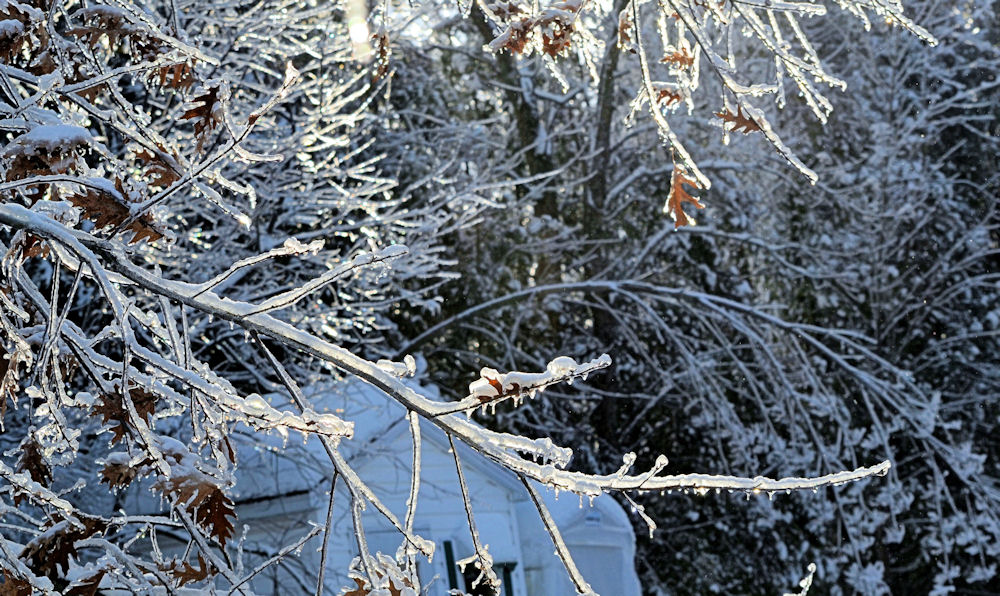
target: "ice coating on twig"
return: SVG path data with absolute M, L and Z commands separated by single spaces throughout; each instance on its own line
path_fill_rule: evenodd
M 530 373 L 515 371 L 503 373 L 491 368 L 483 368 L 480 373 L 480 378 L 469 385 L 469 395 L 449 409 L 447 413 L 462 411 L 472 412 L 475 408 L 488 404 L 492 406 L 507 399 L 512 399 L 516 406 L 526 395 L 531 397 L 551 385 L 563 382 L 571 382 L 576 378 L 586 378 L 590 373 L 611 366 L 611 357 L 604 353 L 599 358 L 580 364 L 568 356 L 557 357 L 548 364 L 544 373 Z

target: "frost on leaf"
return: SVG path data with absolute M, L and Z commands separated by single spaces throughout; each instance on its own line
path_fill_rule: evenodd
M 6 146 L 3 152 L 3 157 L 9 160 L 9 166 L 5 175 L 8 180 L 18 180 L 40 175 L 68 173 L 78 168 L 78 157 L 93 144 L 93 139 L 87 130 L 79 126 L 62 124 L 36 126 L 26 133 L 18 137 Z
M 532 22 L 528 19 L 521 19 L 516 21 L 512 21 L 500 35 L 491 42 L 490 47 L 495 51 L 499 51 L 505 49 L 514 54 L 519 54 L 523 53 L 530 39 Z
M 40 534 L 27 543 L 20 556 L 21 560 L 26 560 L 29 568 L 37 574 L 53 579 L 64 577 L 70 566 L 70 560 L 77 555 L 76 542 L 90 537 L 105 530 L 108 526 L 98 518 L 85 518 L 71 522 L 65 520 L 52 523 Z
M 21 232 L 17 234 L 12 242 L 8 255 L 22 261 L 35 257 L 46 258 L 49 253 L 49 245 L 40 237 L 33 234 Z M 0 418 L 2 418 L 2 414 L 6 409 L 5 403 L 0 409 Z M 7 386 L 5 381 L 0 391 L 4 390 Z M 7 373 L 11 372 L 8 366 Z M 11 358 L 16 357 L 13 354 Z
M 634 23 L 632 19 L 632 13 L 630 9 L 626 8 L 620 12 L 618 26 L 618 47 L 622 50 L 632 54 L 637 54 L 637 47 L 631 32 L 634 27 Z
M 135 158 L 145 166 L 144 170 L 150 186 L 167 187 L 177 181 L 180 177 L 176 171 L 165 161 L 160 157 L 146 150 L 142 150 L 135 153 Z
M 370 578 L 364 572 L 359 558 L 355 558 L 350 565 L 349 578 L 356 584 L 353 589 L 344 588 L 341 596 L 416 596 L 417 592 L 414 588 L 416 582 L 407 576 L 406 572 L 390 557 L 381 553 L 377 553 L 367 561 L 374 577 Z M 372 585 L 373 580 L 376 585 Z
M 17 468 L 19 472 L 26 471 L 33 481 L 37 482 L 42 485 L 49 485 L 52 480 L 52 472 L 51 468 L 45 460 L 40 446 L 33 436 L 29 436 L 26 440 L 22 442 L 20 449 L 21 454 Z
M 350 591 L 344 593 L 344 596 L 367 596 L 372 593 L 372 589 L 366 581 L 360 578 L 354 577 L 353 579 L 356 585 L 356 588 Z M 387 589 L 390 596 L 401 596 L 402 594 L 401 590 L 395 586 L 395 585 L 390 579 L 388 582 Z
M 39 24 L 37 19 L 33 19 L 30 8 L 15 2 L 5 2 L 0 8 L 0 19 L 5 25 L 0 32 L 0 57 L 8 64 L 12 63 L 14 58 L 20 55 L 24 49 L 32 47 L 32 32 Z
M 113 489 L 119 489 L 127 487 L 134 479 L 146 473 L 147 467 L 153 462 L 148 458 L 136 463 L 125 453 L 117 452 L 108 455 L 104 460 L 101 472 L 101 482 L 106 483 Z
M 201 151 L 209 135 L 222 120 L 220 87 L 213 86 L 194 98 L 192 105 L 181 117 L 181 119 L 193 119 L 195 135 L 197 139 L 197 150 Z
M 99 191 L 89 188 L 83 193 L 72 194 L 67 197 L 72 204 L 81 209 L 85 218 L 93 221 L 97 229 L 118 226 L 126 222 L 132 214 L 129 208 L 108 192 Z M 135 219 L 128 224 L 127 229 L 133 233 L 129 243 L 134 244 L 144 239 L 152 242 L 162 239 L 163 235 L 154 225 L 151 219 L 146 214 Z M 117 180 L 115 185 L 121 190 L 121 181 Z
M 112 445 L 122 440 L 130 429 L 134 429 L 134 425 L 129 416 L 128 409 L 123 397 L 119 392 L 99 396 L 100 404 L 94 408 L 94 414 L 102 416 L 103 423 L 110 424 L 113 434 Z M 129 397 L 137 413 L 148 422 L 155 412 L 156 395 L 141 388 L 133 387 L 129 391 Z
M 542 32 L 542 52 L 552 57 L 555 57 L 568 51 L 571 45 L 571 37 L 575 29 L 573 22 L 576 20 L 571 17 L 567 18 L 559 13 L 555 15 L 539 21 L 539 27 Z M 570 12 L 571 15 L 576 13 Z
M 98 596 L 101 582 L 107 573 L 106 569 L 100 569 L 90 575 L 79 578 L 72 582 L 68 588 L 64 593 L 67 596 Z
M 666 55 L 659 61 L 662 63 L 666 63 L 675 65 L 680 68 L 689 68 L 693 66 L 695 58 L 685 47 Z
M 73 16 L 87 24 L 67 30 L 66 35 L 76 37 L 85 42 L 93 49 L 97 49 L 102 39 L 106 37 L 108 47 L 113 49 L 118 47 L 122 41 L 145 37 L 147 30 L 130 22 L 122 11 L 113 7 L 101 5 L 95 5 L 76 12 Z
M 229 518 L 236 518 L 234 504 L 208 476 L 195 470 L 188 470 L 188 475 L 183 475 L 183 470 L 174 469 L 172 478 L 158 481 L 154 487 L 163 494 L 170 494 L 176 498 L 178 506 L 182 507 L 194 516 L 196 522 L 205 529 L 224 546 L 233 533 L 234 526 Z
M 544 54 L 553 57 L 567 53 L 572 44 L 572 37 L 577 28 L 579 13 L 584 5 L 578 0 L 562 0 L 543 9 L 534 17 L 521 16 L 525 13 L 515 3 L 501 3 L 490 5 L 491 11 L 502 21 L 502 32 L 488 45 L 494 53 L 506 49 L 512 54 L 529 54 L 533 48 Z
M 696 180 L 687 177 L 687 173 L 685 169 L 675 162 L 671 178 L 669 195 L 664 210 L 668 212 L 675 221 L 675 228 L 696 224 L 695 220 L 687 215 L 681 206 L 685 203 L 689 203 L 702 210 L 705 206 L 699 202 L 698 198 L 694 197 L 683 187 L 686 184 L 696 189 L 701 189 Z

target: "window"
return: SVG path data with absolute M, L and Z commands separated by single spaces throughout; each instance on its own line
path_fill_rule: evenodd
M 463 570 L 459 569 L 456 562 L 452 541 L 444 541 L 443 544 L 449 589 L 459 589 L 458 578 L 458 572 L 461 571 L 465 592 L 471 596 L 491 596 L 491 593 L 486 585 L 482 584 L 472 587 L 479 574 L 479 570 L 473 565 L 469 565 Z M 513 571 L 518 563 L 514 562 L 500 562 L 493 565 L 494 570 L 502 582 L 502 596 L 515 596 L 513 585 Z
M 491 592 L 485 584 L 481 583 L 473 588 L 473 584 L 479 575 L 479 570 L 472 565 L 468 565 L 463 573 L 466 593 L 472 596 L 492 596 Z M 516 562 L 493 563 L 494 570 L 502 582 L 502 592 L 503 596 L 514 596 L 514 592 L 512 582 L 513 571 L 516 566 Z

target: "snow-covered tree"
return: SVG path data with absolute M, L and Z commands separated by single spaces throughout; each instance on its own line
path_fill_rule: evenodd
M 538 180 L 502 198 L 509 207 L 453 240 L 473 253 L 440 321 L 414 340 L 430 357 L 441 383 L 462 392 L 469 368 L 544 365 L 546 354 L 606 351 L 615 355 L 613 372 L 592 379 L 584 393 L 551 390 L 526 408 L 498 414 L 505 427 L 579 445 L 577 467 L 590 470 L 607 468 L 622 450 L 650 460 L 666 452 L 677 469 L 792 469 L 804 473 L 886 452 L 903 466 L 873 496 L 845 490 L 819 507 L 812 496 L 744 504 L 717 500 L 648 499 L 645 510 L 670 529 L 670 537 L 649 542 L 639 560 L 649 587 L 660 585 L 670 593 L 742 592 L 788 585 L 791 571 L 814 559 L 832 584 L 866 593 L 937 582 L 940 588 L 991 581 L 994 470 L 974 464 L 989 452 L 996 373 L 992 358 L 996 221 L 992 208 L 997 59 L 990 6 L 913 2 L 913 15 L 942 41 L 931 50 L 914 38 L 882 27 L 869 34 L 845 13 L 803 23 L 803 30 L 834 73 L 843 73 L 847 91 L 830 93 L 829 125 L 810 124 L 810 108 L 791 101 L 773 116 L 786 138 L 820 180 L 812 187 L 789 171 L 781 154 L 761 152 L 760 134 L 729 130 L 730 145 L 718 144 L 719 131 L 702 125 L 717 99 L 692 97 L 693 119 L 674 111 L 669 123 L 689 145 L 713 186 L 699 227 L 674 232 L 675 222 L 650 217 L 678 187 L 653 127 L 637 112 L 625 128 L 628 98 L 642 83 L 641 63 L 610 45 L 597 67 L 597 90 L 590 90 L 587 68 L 554 63 L 570 86 L 564 91 L 539 62 L 522 61 L 500 89 L 518 88 L 519 104 L 508 99 L 492 134 L 526 154 L 520 175 Z M 495 64 L 469 61 L 459 77 L 478 98 L 489 91 L 492 72 L 511 72 L 500 54 Z M 434 51 L 462 54 L 461 36 L 445 28 Z M 974 465 L 976 477 L 955 489 L 949 462 Z M 937 339 L 948 349 L 930 351 L 899 334 Z M 736 36 L 734 55 L 747 55 L 746 40 Z M 941 423 L 948 414 L 970 421 Z M 944 300 L 931 311 L 923 301 Z M 890 329 L 882 318 L 895 311 Z
M 857 517 L 850 530 L 875 546 L 866 554 L 842 561 L 847 576 L 861 592 L 924 590 L 933 582 L 936 592 L 997 585 L 993 536 L 998 535 L 996 472 L 986 463 L 995 451 L 991 418 L 995 417 L 997 332 L 995 310 L 998 299 L 995 268 L 997 231 L 995 157 L 997 152 L 995 106 L 1000 95 L 994 74 L 1000 65 L 1000 53 L 989 37 L 996 34 L 996 17 L 987 3 L 952 4 L 931 1 L 914 3 L 916 14 L 942 43 L 932 52 L 917 51 L 904 37 L 877 44 L 833 26 L 815 38 L 827 48 L 849 42 L 851 50 L 834 58 L 849 75 L 848 93 L 837 99 L 829 130 L 814 137 L 812 156 L 823 182 L 813 194 L 784 188 L 766 199 L 770 216 L 761 236 L 769 243 L 786 246 L 783 256 L 809 271 L 809 275 L 781 280 L 766 272 L 756 282 L 764 295 L 785 302 L 790 317 L 818 325 L 855 329 L 865 334 L 880 357 L 911 373 L 923 406 L 912 410 L 887 399 L 866 400 L 844 425 L 854 427 L 862 445 L 888 444 L 899 464 L 877 500 L 886 504 Z
M 783 143 L 757 99 L 782 96 L 793 83 L 821 121 L 832 107 L 817 84 L 839 84 L 822 66 L 799 20 L 825 14 L 825 6 L 808 2 L 637 2 L 589 6 L 572 0 L 545 6 L 477 3 L 459 6 L 452 21 L 434 21 L 440 5 L 382 5 L 367 17 L 365 3 L 267 0 L 256 3 L 0 0 L 0 128 L 2 136 L 0 311 L 4 348 L 1 566 L 5 592 L 87 593 L 112 587 L 141 593 L 199 584 L 240 593 L 260 567 L 246 567 L 229 491 L 239 473 L 238 432 L 293 432 L 317 436 L 356 516 L 357 592 L 419 590 L 414 559 L 432 554 L 432 544 L 415 534 L 412 515 L 389 511 L 338 450 L 354 434 L 351 421 L 314 410 L 301 387 L 331 385 L 343 374 L 370 383 L 407 408 L 415 431 L 421 418 L 523 480 L 579 593 L 590 593 L 531 482 L 588 496 L 674 490 L 776 493 L 844 483 L 888 472 L 891 447 L 884 439 L 849 457 L 798 450 L 793 430 L 784 462 L 758 449 L 796 419 L 819 420 L 845 410 L 839 391 L 920 409 L 925 390 L 854 332 L 791 321 L 745 300 L 752 292 L 719 244 L 674 234 L 675 271 L 659 257 L 668 231 L 689 221 L 690 188 L 707 190 L 711 180 L 680 138 L 705 139 L 704 130 L 667 123 L 682 105 L 698 110 L 710 102 L 725 134 L 758 132 L 783 160 L 811 178 L 812 170 Z M 576 441 L 561 425 L 588 419 L 595 428 L 627 418 L 620 441 L 588 453 L 589 472 L 568 468 L 572 452 L 543 438 L 488 430 L 466 415 L 609 367 L 603 348 L 622 357 L 616 373 L 643 409 L 619 413 L 617 379 L 592 384 L 598 405 L 537 401 L 521 411 L 541 432 Z M 430 399 L 400 379 L 414 371 L 410 349 L 441 329 L 481 313 L 489 340 L 507 350 L 505 359 L 478 338 L 462 347 L 497 359 L 505 373 L 485 368 L 457 403 Z M 451 272 L 446 246 L 476 233 L 471 224 L 501 218 L 525 223 L 524 230 L 485 248 L 477 283 L 521 284 L 474 308 L 449 306 L 444 324 L 429 327 Z M 663 475 L 664 452 L 679 446 L 647 432 L 678 421 L 660 414 L 689 391 L 696 420 L 681 430 L 723 464 L 704 474 Z M 360 510 L 371 506 L 401 533 L 397 559 L 368 552 Z M 872 14 L 931 39 L 889 0 L 846 0 L 841 5 L 865 20 Z M 484 60 L 494 71 L 464 93 L 450 92 L 443 84 Z M 500 584 L 468 512 L 480 577 L 495 593 Z M 128 490 L 163 500 L 162 514 L 129 510 Z M 320 528 L 291 545 L 276 545 L 269 565 L 324 531 Z M 554 250 L 579 227 L 593 234 L 570 250 Z M 541 310 L 513 316 L 510 304 L 538 300 Z M 167 536 L 188 546 L 178 558 L 160 548 Z M 543 335 L 527 351 L 516 342 L 522 330 Z M 756 474 L 787 471 L 814 476 L 775 480 Z M 278 392 L 294 407 L 278 409 L 262 396 Z M 720 286 L 707 293 L 695 285 L 692 271 Z M 639 133 L 621 132 L 617 124 L 631 112 Z M 608 468 L 608 450 L 625 453 L 625 465 Z M 616 86 L 617 66 L 627 59 L 633 71 Z M 400 78 L 392 79 L 393 54 L 404 51 Z M 552 76 L 536 89 L 532 69 L 542 67 Z M 652 209 L 641 185 L 662 191 Z M 510 246 L 514 268 L 495 255 Z M 448 39 L 442 50 L 429 47 L 436 35 Z M 396 348 L 399 362 L 377 359 Z

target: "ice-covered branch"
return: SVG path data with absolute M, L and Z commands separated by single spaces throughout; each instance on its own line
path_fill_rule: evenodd
M 525 396 L 534 398 L 535 394 L 552 385 L 567 382 L 571 384 L 574 379 L 579 378 L 585 381 L 589 374 L 612 365 L 610 356 L 604 354 L 600 358 L 581 364 L 569 357 L 563 356 L 550 361 L 545 372 L 539 373 L 510 372 L 501 373 L 491 368 L 482 369 L 479 379 L 470 384 L 469 391 L 470 395 L 436 414 L 441 415 L 462 412 L 472 413 L 476 408 L 488 406 L 492 407 L 510 398 L 517 406 Z
M 488 546 L 481 543 L 478 531 L 475 523 L 467 485 L 461 463 L 458 451 L 450 434 L 448 440 L 455 465 L 461 494 L 465 510 L 467 523 L 474 548 L 474 554 L 468 558 L 458 562 L 459 567 L 463 569 L 467 564 L 474 563 L 476 568 L 479 569 L 479 574 L 473 582 L 474 588 L 483 584 L 494 594 L 499 594 L 500 582 L 493 568 L 493 559 L 488 550 Z
M 561 470 L 550 464 L 538 464 L 524 460 L 490 439 L 490 433 L 453 414 L 438 417 L 439 406 L 379 367 L 343 349 L 265 314 L 253 314 L 254 306 L 220 298 L 209 292 L 197 292 L 191 284 L 161 279 L 132 264 L 120 250 L 110 243 L 64 229 L 44 217 L 17 206 L 3 205 L 0 209 L 0 221 L 58 241 L 89 248 L 107 259 L 109 267 L 154 294 L 161 295 L 229 321 L 327 361 L 383 390 L 409 410 L 424 416 L 445 431 L 461 439 L 472 448 L 516 473 L 560 489 L 582 494 L 597 495 L 609 490 L 650 490 L 691 489 L 701 491 L 716 489 L 768 492 L 811 489 L 858 480 L 889 471 L 890 465 L 888 461 L 871 467 L 814 478 L 790 478 L 778 480 L 763 477 L 745 478 L 696 474 L 660 477 L 612 475 L 597 476 Z
M 358 268 L 395 259 L 407 254 L 408 248 L 402 245 L 393 245 L 376 252 L 357 255 L 347 262 L 333 269 L 300 287 L 271 298 L 261 303 L 251 314 L 271 312 L 292 306 L 301 299 L 314 293 Z
M 584 578 L 577 567 L 567 546 L 552 516 L 537 490 L 532 486 L 530 481 L 522 477 L 521 479 L 542 521 L 544 526 L 552 541 L 557 553 L 576 589 L 577 593 L 586 596 L 597 596 L 590 585 Z

